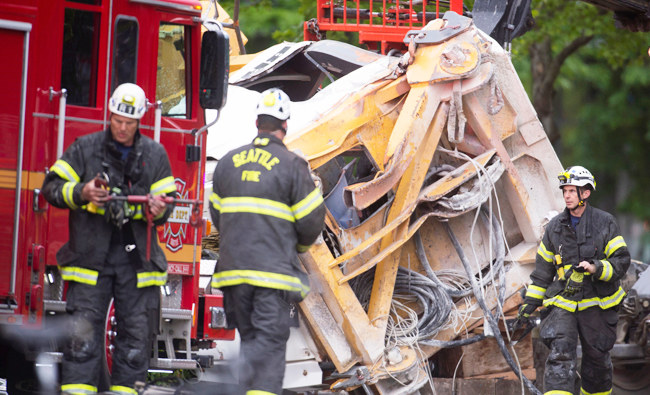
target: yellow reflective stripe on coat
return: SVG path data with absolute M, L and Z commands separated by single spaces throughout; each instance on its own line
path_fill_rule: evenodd
M 581 387 L 580 391 L 580 395 L 608 395 L 612 394 L 612 389 L 606 391 L 598 392 L 592 393 L 594 392 L 589 392 L 585 390 Z
M 598 279 L 602 281 L 609 281 L 612 279 L 614 270 L 611 264 L 611 263 L 606 260 L 601 260 L 601 262 L 603 266 L 601 274 L 599 278 Z
M 61 386 L 61 390 L 67 393 L 76 395 L 89 394 L 93 394 L 97 393 L 97 387 L 85 384 L 66 384 Z
M 209 198 L 209 200 L 211 203 L 213 208 L 218 211 L 220 212 L 221 210 L 221 199 L 216 193 L 212 192 Z
M 291 222 L 295 222 L 294 216 L 289 206 L 283 203 L 268 199 L 252 197 L 231 197 L 221 199 L 221 209 L 219 210 L 222 214 L 227 213 L 244 213 L 242 212 L 272 216 Z
M 68 181 L 80 182 L 81 180 L 79 176 L 73 168 L 68 163 L 61 159 L 58 159 L 50 169 L 52 171 L 56 173 L 60 177 Z
M 602 298 L 596 297 L 582 300 L 578 302 L 578 310 L 582 311 L 590 307 L 598 306 L 602 309 L 608 309 L 616 306 L 622 301 L 626 294 L 624 290 L 619 286 L 618 290 L 613 294 L 609 296 Z
M 114 386 L 110 386 L 109 390 L 114 393 L 119 394 L 130 394 L 137 395 L 138 393 L 135 389 L 123 386 L 118 386 L 112 385 Z
M 321 194 L 320 190 L 317 186 L 309 195 L 299 202 L 291 207 L 291 209 L 296 220 L 299 220 L 310 214 L 315 209 L 323 202 L 323 198 Z
M 259 390 L 250 390 L 246 392 L 246 395 L 276 395 L 275 393 Z
M 627 246 L 622 236 L 617 236 L 608 242 L 605 248 L 604 252 L 607 258 L 608 258 L 617 250 L 622 247 L 627 247 Z
M 544 393 L 544 395 L 573 395 L 572 392 L 565 391 L 561 390 L 552 390 Z
M 162 179 L 152 184 L 150 188 L 150 193 L 155 196 L 175 192 L 178 190 L 175 184 L 173 176 L 169 176 Z
M 142 288 L 152 286 L 161 286 L 166 284 L 167 280 L 167 272 L 137 272 L 137 288 Z
M 62 188 L 62 193 L 64 201 L 71 209 L 75 209 L 79 207 L 74 203 L 73 195 L 74 191 L 74 187 L 78 184 L 77 182 L 69 181 L 64 184 Z
M 528 289 L 525 296 L 528 297 L 535 299 L 543 300 L 546 290 L 546 288 L 544 288 L 537 286 L 531 284 L 528 288 Z
M 62 278 L 67 281 L 72 281 L 85 284 L 92 285 L 96 285 L 98 277 L 98 271 L 93 270 L 79 267 L 71 266 L 59 266 L 59 268 Z
M 570 312 L 575 312 L 577 308 L 577 302 L 566 299 L 560 295 L 556 295 L 555 297 L 548 299 L 544 300 L 543 303 L 544 307 L 555 306 L 561 308 Z
M 300 292 L 303 297 L 309 292 L 309 287 L 303 284 L 300 279 L 294 276 L 276 273 L 252 270 L 230 270 L 212 274 L 212 279 L 211 286 L 215 288 L 245 284 L 261 287 Z
M 553 261 L 554 256 L 552 253 L 547 250 L 543 243 L 540 242 L 539 249 L 538 247 L 537 254 L 539 255 L 546 261 L 550 263 L 554 262 Z
M 544 300 L 543 304 L 545 307 L 554 306 L 561 308 L 570 312 L 581 311 L 588 309 L 588 308 L 597 306 L 604 310 L 617 306 L 622 301 L 626 294 L 620 285 L 618 289 L 614 294 L 603 298 L 596 297 L 587 299 L 583 299 L 579 301 L 572 301 L 565 298 L 560 295 L 556 295 L 555 297 Z

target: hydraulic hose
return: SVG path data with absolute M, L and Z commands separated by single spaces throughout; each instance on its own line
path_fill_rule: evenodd
M 440 221 L 447 232 L 467 273 L 477 301 L 484 313 L 485 319 L 493 332 L 498 345 L 506 361 L 515 374 L 520 378 L 531 393 L 535 395 L 543 395 L 534 385 L 531 381 L 520 372 L 512 357 L 508 352 L 505 343 L 501 334 L 497 323 L 481 294 L 480 289 L 462 249 L 449 224 L 447 221 Z
M 498 291 L 498 299 L 500 303 L 499 306 L 502 307 L 505 300 L 505 292 L 506 288 L 505 279 L 505 264 L 504 266 L 506 252 L 504 239 L 500 236 L 504 234 L 499 222 L 496 217 L 494 215 L 490 216 L 493 229 L 492 237 L 495 248 L 495 262 L 493 266 L 495 271 L 497 271 L 499 280 Z M 483 205 L 482 210 L 483 214 L 487 215 L 487 209 Z
M 448 295 L 454 298 L 460 298 L 465 297 L 471 294 L 471 288 L 468 288 L 459 290 L 453 288 L 439 280 L 432 268 L 425 253 L 419 230 L 417 230 L 413 237 L 416 249 L 416 254 L 421 263 L 421 265 L 424 269 L 428 278 L 434 282 L 438 286 L 447 292 Z
M 425 339 L 435 336 L 440 328 L 448 321 L 452 308 L 452 301 L 450 296 L 436 284 L 428 278 L 419 273 L 400 266 L 398 270 L 394 293 L 414 295 L 418 300 L 423 309 L 423 313 L 418 321 L 418 337 Z
M 491 217 L 491 224 L 488 218 L 487 209 L 482 206 L 481 211 L 482 217 L 486 224 L 486 228 L 492 226 L 491 241 L 495 248 L 495 261 L 488 273 L 483 277 L 487 279 L 478 284 L 481 287 L 485 286 L 490 280 L 489 279 L 495 277 L 492 272 L 495 271 L 499 274 L 500 282 L 498 289 L 499 291 L 499 299 L 502 303 L 505 298 L 505 277 L 501 275 L 504 271 L 505 247 L 503 239 L 497 236 L 502 234 L 502 230 L 500 224 L 494 216 Z M 453 288 L 439 280 L 431 266 L 426 255 L 419 230 L 414 233 L 413 239 L 415 244 L 415 252 L 425 271 L 428 278 L 443 289 L 453 298 L 460 298 L 468 296 L 472 293 L 471 287 L 460 289 Z
M 448 341 L 442 341 L 434 339 L 421 340 L 419 343 L 424 345 L 442 348 L 452 348 L 472 344 L 483 340 L 487 338 L 487 336 L 483 334 L 468 338 L 456 340 Z
M 426 339 L 435 336 L 440 328 L 448 321 L 453 306 L 453 302 L 450 296 L 439 286 L 427 277 L 418 272 L 399 266 L 394 289 L 394 295 L 411 296 L 415 298 L 422 311 L 417 320 L 417 335 L 419 339 Z M 364 305 L 368 303 L 372 289 L 374 270 L 371 270 L 355 278 L 351 283 L 352 288 L 361 304 Z

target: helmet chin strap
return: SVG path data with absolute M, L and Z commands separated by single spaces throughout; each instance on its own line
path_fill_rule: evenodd
M 576 191 L 579 199 L 578 206 L 580 207 L 585 205 L 585 201 L 583 200 L 580 192 L 580 188 L 578 187 L 576 187 Z
M 287 122 L 286 120 L 282 122 L 281 129 L 282 131 L 286 136 L 287 132 Z

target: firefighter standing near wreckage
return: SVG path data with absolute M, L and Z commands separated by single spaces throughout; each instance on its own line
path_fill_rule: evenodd
M 44 181 L 43 191 L 48 202 L 57 207 L 69 209 L 69 240 L 56 254 L 61 275 L 68 283 L 66 310 L 69 315 L 69 338 L 64 347 L 61 391 L 70 394 L 89 394 L 97 392 L 104 358 L 104 342 L 106 313 L 109 302 L 113 297 L 117 327 L 112 360 L 111 392 L 119 394 L 136 394 L 135 385 L 137 381 L 145 382 L 151 353 L 151 347 L 160 305 L 159 285 L 165 285 L 167 264 L 164 254 L 158 244 L 155 226 L 148 235 L 144 210 L 149 209 L 157 225 L 165 222 L 172 209 L 162 201 L 150 197 L 148 205 L 133 206 L 116 199 L 110 200 L 109 195 L 176 195 L 176 188 L 167 155 L 162 145 L 139 133 L 139 121 L 146 111 L 145 92 L 137 84 L 125 83 L 116 88 L 109 102 L 109 127 L 105 130 L 78 138 L 52 166 Z M 150 260 L 146 259 L 147 243 L 151 243 Z
M 224 306 L 229 327 L 238 329 L 241 340 L 238 368 L 240 387 L 249 394 L 281 394 L 284 374 L 286 345 L 289 336 L 290 316 L 295 314 L 295 304 L 304 298 L 309 289 L 307 278 L 300 266 L 297 253 L 306 251 L 323 229 L 325 209 L 320 189 L 314 185 L 306 160 L 288 150 L 282 142 L 287 130 L 287 121 L 290 117 L 289 98 L 283 91 L 274 88 L 263 92 L 257 107 L 257 135 L 252 143 L 231 151 L 220 160 L 214 172 L 210 209 L 213 222 L 219 231 L 220 241 L 220 257 L 210 286 L 220 288 L 224 294 Z
M 531 275 L 532 283 L 527 290 L 524 303 L 519 310 L 518 321 L 526 320 L 542 303 L 546 310 L 542 313 L 543 319 L 540 329 L 540 337 L 551 350 L 545 365 L 544 382 L 544 394 L 573 394 L 575 383 L 578 338 L 582 347 L 581 382 L 581 394 L 610 394 L 612 390 L 612 365 L 609 353 L 615 343 L 618 306 L 625 294 L 619 283 L 630 265 L 630 256 L 626 244 L 612 215 L 586 203 L 596 187 L 596 181 L 588 170 L 580 166 L 573 166 L 558 175 L 566 206 L 565 210 L 550 221 L 537 251 L 535 269 Z

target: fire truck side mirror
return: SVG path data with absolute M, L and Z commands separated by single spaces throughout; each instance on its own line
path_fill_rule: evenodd
M 200 105 L 205 109 L 221 109 L 226 103 L 229 73 L 229 37 L 223 30 L 205 31 L 202 37 L 199 99 Z

